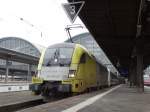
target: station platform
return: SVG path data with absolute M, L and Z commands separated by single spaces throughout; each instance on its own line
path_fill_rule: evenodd
M 120 85 L 114 87 L 101 90 L 94 92 L 84 94 L 76 96 L 53 102 L 44 104 L 19 111 L 20 112 L 150 112 L 150 89 L 149 87 L 145 88 L 145 92 L 143 93 L 139 93 L 137 90 L 137 88 L 129 88 L 129 86 L 125 85 Z
M 29 84 L 31 83 L 23 83 L 19 82 L 21 83 L 15 82 L 13 83 L 0 83 L 0 93 L 3 92 L 11 92 L 20 91 L 29 90 Z
M 26 102 L 34 100 L 41 99 L 41 96 L 36 96 L 31 93 L 31 91 L 20 91 L 18 92 L 9 92 L 3 93 L 5 92 L 1 93 L 0 94 L 0 108 L 7 105 L 19 104 L 23 102 Z

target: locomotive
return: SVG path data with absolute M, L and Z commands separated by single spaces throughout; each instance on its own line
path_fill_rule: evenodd
M 61 43 L 50 46 L 42 52 L 39 62 L 38 67 L 38 74 L 32 78 L 32 84 L 30 85 L 30 89 L 36 94 L 40 94 L 44 97 L 49 97 L 57 94 L 68 93 L 81 93 L 86 91 L 91 88 L 99 88 L 105 86 L 109 86 L 114 85 L 118 83 L 117 78 L 113 73 L 109 72 L 105 66 L 98 62 L 94 56 L 84 47 L 81 45 L 73 43 Z

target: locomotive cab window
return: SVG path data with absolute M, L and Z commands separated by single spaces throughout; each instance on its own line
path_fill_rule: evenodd
M 48 48 L 46 51 L 44 58 L 43 65 L 46 66 L 69 66 L 71 62 L 72 54 L 74 49 L 70 47 L 59 47 L 57 48 Z

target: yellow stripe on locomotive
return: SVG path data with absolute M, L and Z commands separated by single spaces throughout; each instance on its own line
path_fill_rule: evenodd
M 78 44 L 77 44 L 74 51 L 72 58 L 72 61 L 70 67 L 72 69 L 75 71 L 74 74 L 74 75 L 73 74 L 69 74 L 69 76 L 71 75 L 74 76 L 75 77 L 68 77 L 70 78 L 68 80 L 62 81 L 62 84 L 71 84 L 72 86 L 72 92 L 82 92 L 86 90 L 88 88 L 96 85 L 96 63 L 92 57 L 86 50 L 86 49 L 81 46 Z
M 33 76 L 32 79 L 32 83 L 36 84 L 36 83 L 40 84 L 43 83 L 43 79 L 42 78 Z

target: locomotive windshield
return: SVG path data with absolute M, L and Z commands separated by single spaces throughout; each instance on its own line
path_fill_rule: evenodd
M 73 48 L 67 47 L 63 47 L 65 48 L 48 48 L 45 53 L 43 64 L 45 66 L 69 66 L 70 65 L 73 51 Z

